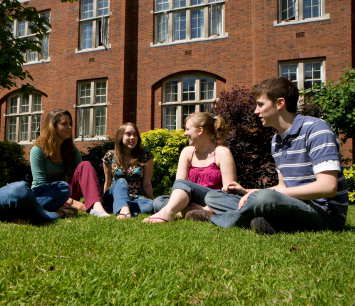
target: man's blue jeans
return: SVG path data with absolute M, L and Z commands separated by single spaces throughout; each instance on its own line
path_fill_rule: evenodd
M 328 229 L 337 230 L 342 229 L 345 223 L 345 219 L 339 216 L 330 214 L 324 209 L 311 201 L 302 201 L 288 196 L 270 189 L 259 190 L 249 195 L 248 200 L 242 208 L 238 210 L 238 206 L 241 196 L 230 194 L 220 191 L 210 191 L 205 198 L 205 202 L 217 214 L 211 217 L 211 221 L 215 224 L 224 227 L 238 226 L 248 228 L 252 219 L 256 217 L 263 217 L 278 231 L 284 231 L 289 232 L 307 230 L 323 230 Z
M 180 179 L 175 181 L 172 187 L 172 190 L 177 189 L 183 190 L 188 194 L 191 203 L 195 203 L 200 205 L 202 206 L 206 206 L 204 199 L 206 194 L 213 189 L 192 182 L 188 180 L 182 180 Z M 155 212 L 157 212 L 167 205 L 168 201 L 169 201 L 170 195 L 161 195 L 154 199 L 153 203 L 154 211 Z
M 103 197 L 104 206 L 107 211 L 116 215 L 118 215 L 123 206 L 128 206 L 130 210 L 132 216 L 136 216 L 140 213 L 144 213 L 148 214 L 153 212 L 153 200 L 149 199 L 142 196 L 135 196 L 133 197 L 129 195 L 129 186 L 125 178 L 120 178 L 113 182 L 113 183 L 109 190 L 107 190 Z

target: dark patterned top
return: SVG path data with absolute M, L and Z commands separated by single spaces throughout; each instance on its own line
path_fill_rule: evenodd
M 119 166 L 114 151 L 108 151 L 102 159 L 105 165 L 111 166 L 111 170 L 113 175 L 113 182 L 120 178 L 125 178 L 129 186 L 129 192 L 130 196 L 134 196 L 143 195 L 144 193 L 143 187 L 144 167 L 143 165 L 153 158 L 152 154 L 148 151 L 145 151 L 143 155 L 139 157 L 139 162 L 143 166 L 131 166 L 126 170 Z

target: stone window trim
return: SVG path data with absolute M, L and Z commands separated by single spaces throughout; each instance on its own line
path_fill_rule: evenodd
M 294 80 L 294 83 L 298 85 L 297 86 L 299 90 L 303 90 L 305 86 L 304 85 L 306 80 L 305 77 L 305 65 L 308 64 L 320 64 L 320 77 L 317 81 L 321 80 L 321 84 L 326 82 L 326 60 L 325 56 L 320 58 L 308 58 L 295 60 L 291 60 L 279 61 L 278 65 L 279 71 L 279 76 L 282 76 L 282 67 L 286 65 L 293 65 L 297 66 L 296 71 L 296 80 Z M 313 79 L 309 79 L 310 82 L 314 81 Z
M 174 8 L 173 6 L 174 0 L 167 0 L 168 8 L 159 10 L 155 9 L 151 11 L 154 21 L 154 33 L 153 42 L 150 43 L 150 47 L 156 47 L 167 46 L 197 42 L 204 41 L 224 39 L 228 38 L 228 34 L 225 30 L 225 4 L 230 0 L 201 0 L 202 3 L 191 5 L 191 0 L 186 0 L 186 5 Z M 174 13 L 185 12 L 186 14 L 185 35 L 186 35 L 185 39 L 174 39 Z M 191 12 L 202 8 L 204 15 L 200 37 L 196 37 L 192 38 Z M 221 6 L 221 14 L 220 33 L 214 34 L 209 33 L 211 25 L 210 14 L 209 9 L 213 6 Z M 165 34 L 167 38 L 162 42 L 158 41 L 159 37 L 159 29 L 158 18 L 163 15 L 167 16 L 167 26 Z M 154 0 L 154 5 L 155 7 L 156 0 Z
M 107 127 L 107 106 L 111 104 L 108 101 L 108 78 L 96 78 L 98 79 L 80 80 L 77 83 L 77 102 L 74 106 L 75 111 L 76 115 L 76 137 L 73 141 L 90 141 L 107 140 L 108 136 L 106 135 Z M 104 108 L 104 133 L 96 134 L 95 111 L 100 108 Z M 104 102 L 96 102 L 97 95 L 96 94 L 96 87 L 99 82 L 105 82 L 105 94 L 99 96 L 104 97 Z M 90 92 L 89 96 L 81 96 L 81 87 L 85 84 L 90 84 Z M 85 98 L 89 99 L 89 103 L 80 103 L 81 98 Z M 87 128 L 88 130 L 87 136 L 84 130 L 85 126 L 83 128 L 82 124 L 88 124 Z M 86 114 L 89 118 L 88 122 L 83 118 Z M 86 110 L 88 112 L 84 114 Z
M 93 6 L 93 16 L 89 17 L 81 17 L 81 10 L 82 0 L 80 0 L 79 7 L 80 5 L 79 16 L 76 20 L 79 24 L 78 46 L 73 53 L 78 54 L 99 51 L 111 49 L 111 45 L 109 41 L 110 16 L 112 16 L 112 12 L 110 9 L 110 0 L 108 0 L 108 9 L 107 13 L 96 16 L 97 10 L 97 0 L 92 0 Z M 85 23 L 92 23 L 91 46 L 89 47 L 82 48 L 82 30 L 83 32 L 82 25 Z M 96 23 L 101 22 L 100 28 Z
M 278 0 L 277 15 L 277 20 L 274 21 L 273 24 L 274 27 L 280 27 L 284 26 L 301 24 L 308 23 L 324 21 L 330 20 L 330 14 L 326 13 L 325 4 L 326 0 L 319 0 L 320 2 L 320 15 L 316 17 L 312 17 L 304 18 L 303 13 L 303 1 L 305 0 L 295 0 L 295 14 L 294 18 L 291 19 L 291 18 L 283 20 L 282 16 L 281 7 L 281 1 L 283 0 Z
M 46 38 L 44 39 L 47 39 L 47 44 L 43 54 L 39 52 L 35 51 L 30 51 L 29 49 L 28 54 L 24 54 L 25 60 L 24 65 L 30 65 L 50 62 L 51 60 L 50 56 L 49 55 L 49 37 L 51 32 L 52 32 L 51 28 L 48 28 Z M 34 38 L 36 37 L 36 33 L 30 33 L 29 21 L 20 21 L 16 19 L 15 18 L 12 24 L 12 32 L 13 36 L 20 39 L 23 38 L 29 38 L 33 37 Z M 24 24 L 24 34 L 19 36 L 18 31 L 18 27 L 20 23 L 21 22 L 25 23 Z M 40 16 L 42 14 L 48 14 L 48 18 L 50 22 L 51 16 L 51 11 L 49 10 L 44 10 L 39 12 Z M 27 57 L 29 57 L 30 52 L 34 59 L 35 60 L 28 60 Z M 23 1 L 26 2 L 28 1 Z
M 17 91 L 8 96 L 6 100 L 6 110 L 4 114 L 5 120 L 5 139 L 8 141 L 14 141 L 18 143 L 23 145 L 30 144 L 39 136 L 40 128 L 41 117 L 43 113 L 42 100 L 43 94 L 39 92 L 35 92 L 27 94 Z M 9 123 L 8 120 L 11 119 L 15 119 L 15 139 L 9 139 L 8 134 Z M 21 129 L 21 118 L 24 118 L 27 117 L 27 124 L 26 139 L 21 139 L 22 137 L 20 129 Z M 15 104 L 16 111 L 11 111 L 11 102 L 13 102 L 16 101 L 16 106 Z M 34 104 L 34 98 L 37 97 L 38 101 L 37 106 L 40 109 L 35 109 Z M 28 102 L 25 106 L 21 104 L 25 96 L 28 98 L 27 102 Z M 22 111 L 20 107 L 25 107 L 29 109 Z M 36 131 L 33 130 L 33 124 L 36 124 Z M 39 117 L 36 123 L 33 119 Z

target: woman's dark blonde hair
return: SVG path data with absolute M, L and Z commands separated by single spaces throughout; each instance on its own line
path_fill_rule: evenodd
M 55 159 L 58 146 L 60 145 L 60 151 L 63 162 L 66 165 L 70 164 L 74 157 L 74 145 L 72 137 L 62 141 L 58 135 L 56 129 L 58 123 L 63 116 L 68 116 L 72 124 L 72 117 L 69 111 L 60 109 L 56 109 L 49 112 L 46 117 L 40 131 L 40 136 L 36 139 L 35 145 L 39 146 L 42 150 L 45 156 L 51 160 Z
M 190 119 L 191 119 L 195 127 L 201 127 L 215 140 L 217 144 L 224 144 L 224 139 L 226 135 L 227 130 L 227 126 L 222 116 L 213 114 L 208 112 L 196 112 L 191 114 L 186 118 L 185 122 Z
M 139 131 L 135 123 L 129 122 L 127 122 L 120 126 L 116 132 L 115 139 L 115 153 L 117 161 L 120 167 L 124 167 L 124 150 L 123 137 L 126 129 L 129 125 L 135 129 L 137 136 L 137 145 L 133 149 L 131 152 L 132 159 L 130 161 L 129 166 L 133 166 L 142 165 L 141 161 L 140 163 L 140 158 L 143 157 L 145 152 L 142 146 L 142 143 Z

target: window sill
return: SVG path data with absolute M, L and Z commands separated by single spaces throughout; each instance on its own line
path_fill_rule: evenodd
M 74 142 L 93 141 L 105 141 L 109 140 L 109 137 L 107 136 L 98 136 L 96 137 L 78 137 L 74 139 Z
M 49 63 L 51 61 L 50 56 L 48 59 L 37 61 L 29 62 L 22 64 L 25 66 L 38 64 L 42 64 Z
M 205 38 L 194 39 L 188 40 L 184 40 L 171 42 L 163 43 L 150 43 L 150 47 L 154 48 L 159 47 L 169 46 L 183 44 L 187 44 L 191 43 L 200 42 L 210 41 L 224 39 L 228 38 L 228 33 L 221 34 L 223 35 L 213 37 Z
M 111 45 L 109 43 L 106 49 L 106 47 L 102 46 L 95 48 L 82 49 L 82 50 L 75 49 L 75 54 L 78 54 L 91 52 L 102 51 L 106 50 L 111 49 Z
M 324 21 L 330 20 L 330 14 L 326 14 L 320 17 L 303 19 L 303 20 L 282 21 L 274 21 L 273 26 L 276 27 L 280 27 L 284 26 L 301 24 L 308 23 Z

